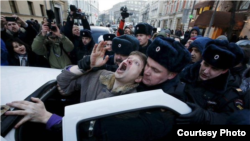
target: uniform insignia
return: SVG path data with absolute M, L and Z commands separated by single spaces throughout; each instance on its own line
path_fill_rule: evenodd
M 240 99 L 236 99 L 235 102 L 235 106 L 240 110 L 244 109 L 243 106 L 243 101 Z
M 156 52 L 159 52 L 160 51 L 160 47 L 159 46 L 156 48 Z
M 139 30 L 139 27 L 137 27 L 137 30 Z
M 110 38 L 110 36 L 107 37 Z
M 219 55 L 215 55 L 214 58 L 215 60 L 219 59 Z
M 84 35 L 85 35 L 84 31 L 83 34 Z
M 119 49 L 121 46 L 121 44 L 118 44 Z

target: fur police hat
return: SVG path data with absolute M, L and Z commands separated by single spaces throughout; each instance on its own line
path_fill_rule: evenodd
M 80 31 L 80 36 L 83 37 L 87 37 L 92 38 L 91 31 L 87 29 L 84 29 Z
M 104 34 L 103 37 L 104 41 L 112 41 L 115 36 L 116 38 L 115 34 Z
M 158 37 L 150 44 L 147 50 L 147 56 L 151 58 L 155 61 L 169 70 L 169 71 L 174 72 L 181 72 L 184 67 L 191 62 L 191 56 L 189 52 L 181 43 L 174 40 L 174 39 L 162 37 Z
M 232 43 L 229 44 L 228 49 L 235 54 L 236 57 L 234 66 L 237 65 L 242 62 L 244 58 L 244 54 L 243 49 L 236 44 L 232 42 Z
M 137 24 L 134 30 L 134 34 L 137 35 L 138 34 L 142 34 L 151 35 L 153 27 L 147 23 L 141 23 Z
M 200 52 L 201 54 L 205 48 L 207 44 L 213 41 L 211 38 L 205 37 L 198 37 L 200 38 L 196 38 L 190 45 L 188 49 L 189 51 L 193 51 L 192 50 L 193 47 L 197 48 Z
M 212 43 L 208 44 L 204 51 L 203 52 L 202 57 L 203 55 L 203 60 L 204 60 L 211 65 L 217 68 L 224 69 L 228 69 L 234 66 L 236 57 L 234 53 L 233 52 L 229 50 L 229 44 L 225 41 L 227 40 L 214 40 Z
M 133 51 L 139 50 L 139 42 L 136 37 L 129 35 L 124 35 L 117 37 L 113 38 L 112 43 L 112 51 L 113 51 L 118 54 L 121 54 L 127 56 Z

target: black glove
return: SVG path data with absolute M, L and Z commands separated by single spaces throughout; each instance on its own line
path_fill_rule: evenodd
M 124 35 L 124 30 L 118 28 L 118 32 L 120 35 Z
M 122 19 L 128 18 L 126 17 L 129 17 L 129 13 L 125 12 L 123 12 L 121 13 Z
M 81 69 L 85 71 L 89 70 L 90 68 L 90 56 L 85 56 L 85 57 L 78 61 L 78 65 L 79 69 Z
M 210 116 L 208 112 L 200 107 L 196 104 L 187 102 L 187 105 L 191 107 L 192 111 L 192 112 L 187 114 L 181 115 L 176 119 L 176 123 L 179 124 L 208 124 L 208 123 L 210 120 Z

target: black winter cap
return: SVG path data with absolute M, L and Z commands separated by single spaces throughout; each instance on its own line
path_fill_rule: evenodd
M 139 50 L 139 42 L 136 37 L 129 35 L 124 35 L 117 37 L 113 38 L 112 43 L 112 51 L 116 52 L 115 53 L 127 56 L 133 51 L 135 51 Z
M 115 34 L 104 34 L 103 37 L 104 41 L 112 41 L 115 36 L 116 38 Z
M 140 23 L 136 25 L 134 32 L 135 35 L 140 34 L 142 34 L 151 35 L 153 27 L 147 23 Z
M 163 66 L 167 69 L 172 72 L 181 72 L 184 67 L 188 64 L 189 64 L 191 60 L 191 56 L 189 51 L 179 42 L 175 41 L 174 39 L 163 37 L 158 37 L 150 44 L 147 50 L 147 56 L 151 58 L 158 63 Z

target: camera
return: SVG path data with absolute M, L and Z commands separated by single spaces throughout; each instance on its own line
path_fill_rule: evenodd
M 128 17 L 130 16 L 128 15 L 134 15 L 132 13 L 128 13 L 127 11 L 127 7 L 125 6 L 120 8 L 122 18 L 124 19 Z
M 75 19 L 81 19 L 84 15 L 85 17 L 85 13 L 82 13 L 80 9 L 79 9 L 74 5 L 70 5 L 70 10 L 74 12 L 73 17 Z
M 55 18 L 54 12 L 51 10 L 46 10 L 46 11 L 48 18 L 47 17 L 48 25 L 49 29 L 51 29 L 51 31 L 56 32 L 57 30 L 56 26 L 51 26 L 51 23 L 53 23 L 53 21 Z

